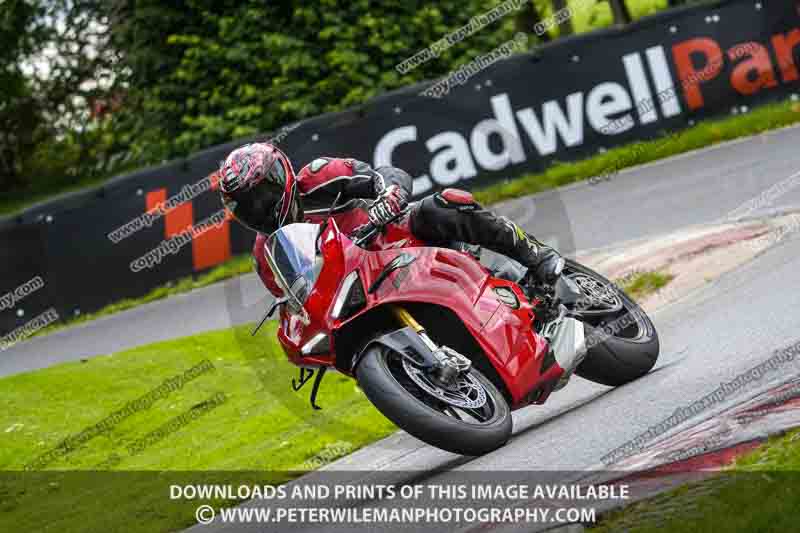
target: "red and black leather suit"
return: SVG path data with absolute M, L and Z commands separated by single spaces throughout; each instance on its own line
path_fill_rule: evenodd
M 482 246 L 512 258 L 534 271 L 545 263 L 551 263 L 559 257 L 552 249 L 543 245 L 506 217 L 499 216 L 481 207 L 467 191 L 447 189 L 410 204 L 408 213 L 401 223 L 407 223 L 415 236 L 433 245 L 442 245 L 458 242 Z M 410 198 L 412 190 L 412 177 L 400 168 L 388 166 L 375 168 L 359 160 L 323 157 L 313 160 L 297 174 L 298 187 L 306 219 L 311 222 L 321 222 L 338 196 L 333 214 L 352 209 L 366 210 L 387 187 L 397 185 L 405 190 Z M 259 276 L 274 295 L 282 295 L 281 291 L 274 281 L 263 252 L 267 235 L 258 234 L 253 248 Z M 340 226 L 342 230 L 349 233 L 356 227 Z

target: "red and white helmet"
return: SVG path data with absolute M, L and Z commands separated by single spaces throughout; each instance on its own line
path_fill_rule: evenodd
M 228 155 L 219 170 L 219 185 L 224 205 L 242 224 L 260 233 L 270 234 L 285 224 L 303 221 L 303 211 L 297 192 L 297 184 L 291 162 L 285 154 L 272 144 L 266 143 L 251 143 L 236 149 Z

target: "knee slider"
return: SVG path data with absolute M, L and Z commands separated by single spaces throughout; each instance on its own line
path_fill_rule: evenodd
M 473 195 L 470 192 L 458 189 L 448 188 L 439 193 L 435 196 L 437 203 L 443 207 L 456 209 L 460 211 L 469 211 L 477 209 L 480 207 L 474 199 Z

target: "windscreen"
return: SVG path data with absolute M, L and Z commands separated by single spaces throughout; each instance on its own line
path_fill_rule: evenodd
M 285 226 L 274 232 L 268 239 L 265 246 L 268 263 L 274 274 L 276 281 L 290 299 L 289 303 L 299 309 L 306 301 L 317 279 L 322 266 L 322 257 L 316 251 L 316 242 L 319 231 L 319 226 L 315 224 L 297 223 Z

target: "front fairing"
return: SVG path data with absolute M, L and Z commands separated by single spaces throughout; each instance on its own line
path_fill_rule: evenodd
M 321 233 L 320 249 L 325 259 L 317 280 L 304 305 L 310 320 L 306 325 L 287 309 L 282 310 L 279 338 L 291 362 L 303 366 L 335 366 L 336 332 L 350 322 L 387 304 L 430 304 L 452 310 L 478 344 L 507 387 L 514 407 L 545 399 L 549 389 L 546 383 L 554 383 L 560 376 L 561 369 L 557 366 L 547 366 L 548 342 L 534 331 L 534 312 L 520 288 L 512 282 L 495 278 L 469 254 L 449 249 L 407 245 L 402 240 L 414 238 L 400 233 L 382 249 L 374 251 L 359 248 L 330 221 Z M 361 310 L 342 320 L 331 318 L 333 301 L 345 277 L 356 270 L 364 289 L 366 302 Z M 385 268 L 402 253 L 413 256 L 414 260 L 387 275 L 380 284 L 376 284 Z M 325 335 L 324 353 L 304 353 L 302 349 L 321 335 Z M 499 297 L 497 289 L 515 294 L 519 304 L 511 307 Z M 437 324 L 435 320 L 423 324 L 435 338 Z M 398 243 L 397 248 L 392 248 L 392 242 Z
M 318 243 L 320 256 L 324 259 L 318 272 L 314 284 L 303 302 L 303 311 L 308 320 L 304 320 L 288 306 L 284 306 L 281 310 L 278 338 L 292 362 L 307 366 L 332 364 L 333 358 L 331 354 L 333 348 L 330 333 L 333 327 L 333 322 L 329 315 L 331 303 L 345 272 L 344 241 L 347 237 L 340 232 L 334 220 L 330 220 L 325 224 L 321 225 Z M 325 340 L 317 342 L 317 348 L 308 344 L 323 334 Z
M 318 244 L 320 253 L 324 260 L 313 287 L 304 300 L 303 311 L 306 321 L 288 306 L 284 306 L 281 311 L 281 326 L 278 333 L 279 339 L 291 361 L 296 364 L 307 366 L 321 364 L 332 364 L 335 358 L 334 333 L 345 324 L 382 303 L 377 295 L 366 295 L 367 302 L 363 309 L 346 318 L 340 319 L 330 316 L 334 301 L 342 286 L 345 276 L 353 271 L 358 272 L 364 291 L 368 287 L 376 270 L 380 271 L 382 264 L 397 255 L 397 250 L 412 244 L 421 244 L 409 232 L 406 220 L 388 226 L 369 246 L 369 250 L 384 250 L 375 253 L 355 246 L 350 238 L 340 230 L 339 217 L 332 217 L 320 225 L 321 231 Z M 303 348 L 320 333 L 329 335 L 326 340 L 329 351 L 325 353 L 303 353 Z M 344 212 L 346 224 L 351 224 L 360 218 L 351 218 Z

